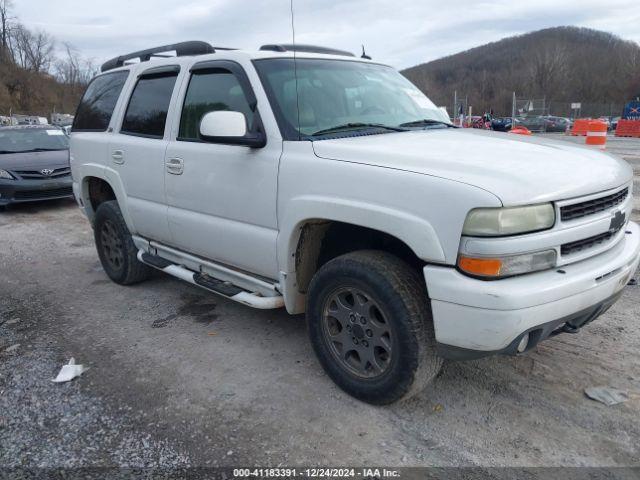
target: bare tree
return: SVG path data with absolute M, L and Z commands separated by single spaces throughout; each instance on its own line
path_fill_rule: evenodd
M 567 53 L 565 47 L 555 44 L 535 50 L 531 56 L 531 70 L 532 86 L 535 94 L 544 94 L 547 92 L 551 92 L 555 93 L 563 87 L 558 83 L 561 82 L 566 70 L 567 60 Z
M 57 59 L 54 63 L 54 69 L 56 77 L 62 84 L 73 86 L 83 86 L 87 84 L 96 73 L 96 69 L 91 60 L 83 59 L 76 47 L 69 43 L 63 43 L 65 53 L 64 57 Z
M 48 71 L 52 64 L 55 42 L 52 36 L 44 31 L 40 30 L 33 32 L 21 25 L 17 25 L 12 32 L 12 47 L 14 59 L 22 68 L 29 71 L 39 73 L 44 73 Z
M 0 0 L 0 62 L 5 62 L 10 58 L 9 49 L 10 31 L 13 18 L 10 14 L 10 11 L 13 5 L 11 0 Z

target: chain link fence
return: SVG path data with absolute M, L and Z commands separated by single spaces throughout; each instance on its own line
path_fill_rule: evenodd
M 549 108 L 550 114 L 557 116 L 571 118 L 594 118 L 605 117 L 609 118 L 621 116 L 624 108 L 624 103 L 603 103 L 581 102 L 549 102 Z
M 514 92 L 511 111 L 495 110 L 494 115 L 498 117 L 532 118 L 546 116 L 556 116 L 570 119 L 581 118 L 596 118 L 605 117 L 610 119 L 621 116 L 625 105 L 624 103 L 606 102 L 583 102 L 578 99 L 574 102 L 560 101 L 543 97 L 531 98 Z M 474 108 L 474 98 L 457 92 L 453 96 L 454 102 L 452 106 L 452 119 L 458 120 L 461 111 L 466 118 L 471 110 L 474 115 L 481 115 L 486 112 Z

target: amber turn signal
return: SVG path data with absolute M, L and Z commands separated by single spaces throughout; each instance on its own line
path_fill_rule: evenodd
M 488 277 L 499 277 L 502 266 L 502 260 L 495 258 L 476 258 L 460 256 L 458 262 L 459 268 L 470 275 Z

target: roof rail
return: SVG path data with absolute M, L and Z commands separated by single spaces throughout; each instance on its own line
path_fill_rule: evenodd
M 101 68 L 101 72 L 105 72 L 109 70 L 123 66 L 126 61 L 138 58 L 140 62 L 149 61 L 152 56 L 159 56 L 160 53 L 165 52 L 176 51 L 177 56 L 203 55 L 204 54 L 215 53 L 215 48 L 206 42 L 200 41 L 187 41 L 174 44 L 166 45 L 152 48 L 131 53 L 113 58 L 104 63 Z
M 260 50 L 264 51 L 287 52 L 287 51 L 294 52 L 314 53 L 335 55 L 355 57 L 353 53 L 346 51 L 326 47 L 301 44 L 268 44 L 260 47 Z

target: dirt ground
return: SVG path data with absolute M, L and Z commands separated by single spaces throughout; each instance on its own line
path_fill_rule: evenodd
M 606 314 L 577 335 L 562 335 L 542 343 L 534 352 L 522 357 L 499 357 L 464 363 L 448 363 L 429 389 L 408 402 L 380 408 L 363 404 L 342 393 L 322 371 L 308 343 L 303 317 L 290 317 L 283 311 L 255 311 L 160 274 L 146 283 L 125 288 L 111 283 L 100 267 L 90 226 L 74 203 L 66 201 L 16 207 L 0 215 L 0 467 L 152 466 L 260 465 L 527 466 L 638 466 L 640 462 L 640 286 L 627 286 L 622 299 Z M 630 401 L 610 408 L 585 397 L 584 388 L 605 384 L 632 392 Z M 70 356 L 90 368 L 82 377 L 64 385 L 50 382 Z M 630 148 L 622 141 L 618 151 L 640 171 L 640 141 Z

